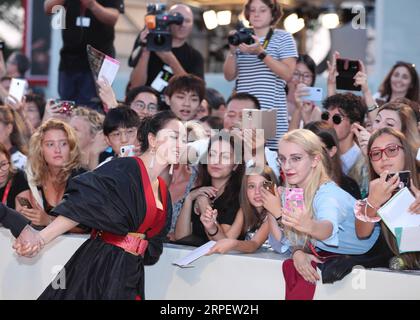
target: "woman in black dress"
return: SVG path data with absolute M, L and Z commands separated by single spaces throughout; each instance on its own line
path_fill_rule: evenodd
M 165 111 L 143 121 L 138 131 L 138 137 L 141 144 L 143 154 L 139 158 L 131 157 L 112 160 L 93 171 L 85 173 L 71 180 L 63 201 L 52 210 L 59 216 L 51 224 L 40 232 L 45 244 L 74 227 L 79 223 L 94 229 L 91 236 L 76 252 L 65 266 L 65 289 L 54 289 L 52 285 L 48 286 L 38 299 L 144 299 L 144 265 L 156 264 L 163 249 L 163 243 L 169 229 L 171 218 L 171 200 L 165 183 L 159 176 L 166 167 L 179 161 L 179 155 L 185 146 L 186 133 L 181 124 L 170 111 Z M 32 254 L 43 246 L 27 250 L 16 245 L 19 255 Z

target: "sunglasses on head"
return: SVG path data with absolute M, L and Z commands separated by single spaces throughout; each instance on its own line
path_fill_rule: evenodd
M 342 122 L 344 117 L 341 115 L 337 113 L 332 116 L 332 120 L 334 124 L 338 125 Z M 321 114 L 321 119 L 325 121 L 328 121 L 330 117 L 330 114 L 326 111 Z

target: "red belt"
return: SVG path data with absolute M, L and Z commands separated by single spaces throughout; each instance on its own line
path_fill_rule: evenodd
M 129 233 L 125 236 L 121 236 L 106 232 L 101 231 L 93 230 L 91 234 L 91 239 L 95 239 L 95 238 L 99 237 L 106 243 L 119 247 L 123 249 L 127 252 L 137 256 L 139 255 L 143 256 L 148 246 L 148 241 L 144 239 L 146 235 L 139 233 Z

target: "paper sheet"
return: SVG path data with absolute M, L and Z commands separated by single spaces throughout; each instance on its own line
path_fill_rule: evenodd
M 214 246 L 216 242 L 211 240 L 205 244 L 199 247 L 191 252 L 186 256 L 173 262 L 172 264 L 183 268 L 186 267 L 192 267 L 189 264 L 208 253 L 210 249 Z
M 400 253 L 411 252 L 420 252 L 420 226 L 415 227 L 396 228 L 395 232 L 396 232 L 397 243 L 398 243 Z
M 98 79 L 100 79 L 105 78 L 108 82 L 111 86 L 116 76 L 119 69 L 120 64 L 119 61 L 112 58 L 108 56 L 105 56 L 101 68 L 99 72 Z

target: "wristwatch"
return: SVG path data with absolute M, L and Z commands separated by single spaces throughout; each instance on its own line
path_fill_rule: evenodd
M 265 51 L 263 51 L 259 54 L 258 54 L 257 58 L 258 56 L 258 60 L 259 58 L 262 62 L 266 57 L 267 55 Z

